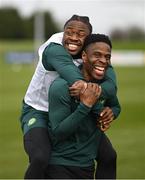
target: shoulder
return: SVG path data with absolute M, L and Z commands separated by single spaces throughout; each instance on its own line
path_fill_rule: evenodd
M 58 78 L 54 80 L 50 87 L 50 95 L 56 96 L 60 96 L 61 95 L 62 96 L 63 94 L 67 95 L 65 94 L 69 94 L 68 86 L 69 88 L 67 81 L 66 81 L 63 79 L 59 77 Z
M 58 78 L 55 80 L 54 80 L 50 87 L 49 92 L 49 103 L 52 104 L 54 103 L 56 106 L 56 104 L 60 104 L 62 105 L 67 104 L 71 102 L 71 98 L 70 96 L 67 82 L 64 79 Z
M 112 65 L 109 65 L 106 72 L 109 73 L 115 73 L 114 69 Z
M 63 33 L 64 32 L 58 32 L 60 33 L 56 33 L 51 36 L 48 40 L 50 42 L 52 42 L 57 43 L 62 45 Z

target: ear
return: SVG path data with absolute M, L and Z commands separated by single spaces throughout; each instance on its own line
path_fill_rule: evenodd
M 83 51 L 82 54 L 82 59 L 85 64 L 87 60 L 87 55 L 85 51 Z

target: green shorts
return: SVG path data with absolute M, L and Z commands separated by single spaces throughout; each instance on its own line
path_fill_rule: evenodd
M 48 128 L 48 112 L 40 111 L 37 110 L 28 105 L 23 102 L 21 117 L 20 116 L 21 127 L 24 134 L 25 134 L 31 129 L 37 127 L 41 127 Z

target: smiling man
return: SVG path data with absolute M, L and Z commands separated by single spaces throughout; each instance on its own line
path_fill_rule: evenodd
M 103 35 L 101 36 L 92 34 L 91 37 L 91 44 L 86 48 L 85 49 L 82 54 L 83 64 L 83 74 L 85 78 L 87 81 L 100 80 L 104 77 L 105 73 L 107 68 L 110 63 L 111 53 L 111 49 L 110 47 L 112 47 L 110 42 L 110 46 L 107 43 L 103 42 L 103 38 L 102 38 L 102 42 L 97 42 L 97 37 L 101 39 L 101 37 L 103 37 Z M 89 39 L 87 42 L 87 39 L 83 47 L 87 46 Z M 95 41 L 93 44 L 93 40 Z
M 50 161 L 50 165 L 47 172 L 49 176 L 46 178 L 59 179 L 94 179 L 94 159 L 97 158 L 99 145 L 103 134 L 100 130 L 96 125 L 97 121 L 97 117 L 93 115 L 95 110 L 99 115 L 99 111 L 95 107 L 95 102 L 99 103 L 99 99 L 98 95 L 100 90 L 96 84 L 96 82 L 99 83 L 104 80 L 105 73 L 110 63 L 111 54 L 111 50 L 112 46 L 108 36 L 100 34 L 93 34 L 88 36 L 84 45 L 84 51 L 82 52 L 82 56 L 83 64 L 80 68 L 83 76 L 86 81 L 89 82 L 85 91 L 74 98 L 70 96 L 69 91 L 69 87 L 67 81 L 59 77 L 51 85 L 49 91 L 49 132 L 51 132 L 52 148 L 52 152 Z M 70 45 L 70 51 L 73 51 L 74 47 Z M 112 103 L 110 98 L 108 105 Z M 101 103 L 102 108 L 105 106 Z

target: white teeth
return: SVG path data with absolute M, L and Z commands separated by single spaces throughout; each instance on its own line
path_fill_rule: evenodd
M 75 50 L 78 46 L 73 44 L 69 44 L 68 46 L 71 50 Z
M 104 71 L 104 67 L 96 67 L 98 70 L 103 71 Z
M 95 66 L 95 70 L 96 69 L 100 71 L 104 71 L 104 67 Z

